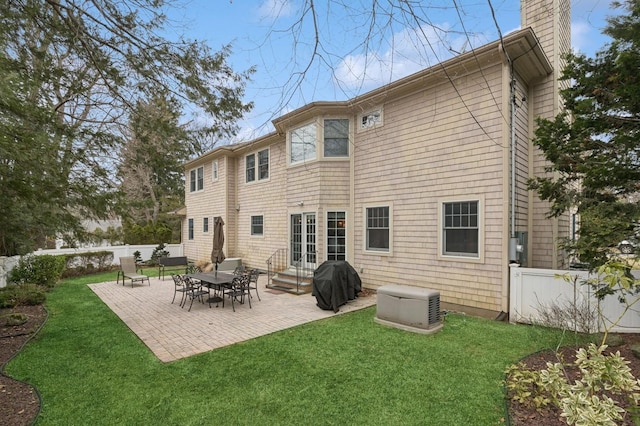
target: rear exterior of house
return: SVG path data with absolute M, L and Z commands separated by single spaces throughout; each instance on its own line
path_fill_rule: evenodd
M 568 221 L 546 219 L 547 206 L 525 188 L 528 177 L 543 173 L 544 162 L 531 144 L 536 116 L 553 117 L 559 110 L 557 75 L 562 66 L 558 54 L 569 47 L 569 13 L 567 0 L 539 0 L 522 2 L 523 28 L 501 39 L 346 102 L 314 102 L 274 120 L 275 132 L 241 144 L 218 148 L 186 164 L 186 213 L 183 229 L 184 252 L 192 260 L 210 258 L 214 217 L 221 216 L 225 222 L 225 252 L 228 257 L 239 257 L 246 266 L 264 269 L 273 253 L 283 253 L 289 265 L 301 260 L 313 268 L 327 260 L 347 260 L 358 271 L 364 287 L 375 289 L 386 284 L 405 284 L 439 290 L 443 307 L 489 316 L 508 311 L 509 262 L 516 260 L 529 267 L 562 267 L 562 253 L 557 252 L 557 238 L 569 235 Z

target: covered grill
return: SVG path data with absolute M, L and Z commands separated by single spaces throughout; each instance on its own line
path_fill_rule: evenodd
M 315 270 L 312 285 L 312 295 L 316 297 L 317 305 L 320 309 L 327 310 L 331 309 L 338 313 L 339 307 L 351 300 L 357 299 L 357 293 L 361 291 L 361 280 L 355 269 L 346 261 L 325 261 Z

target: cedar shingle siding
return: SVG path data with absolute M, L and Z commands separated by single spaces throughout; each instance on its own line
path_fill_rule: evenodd
M 247 266 L 266 269 L 265 261 L 276 250 L 290 247 L 290 222 L 291 214 L 314 213 L 318 264 L 327 259 L 326 212 L 346 212 L 346 258 L 358 271 L 365 287 L 374 288 L 387 284 L 407 284 L 439 290 L 444 307 L 457 307 L 491 316 L 508 309 L 508 271 L 512 204 L 515 215 L 515 231 L 527 234 L 527 266 L 556 267 L 564 260 L 555 247 L 557 238 L 568 235 L 568 221 L 546 219 L 547 206 L 525 188 L 528 177 L 543 172 L 544 162 L 531 143 L 536 116 L 552 117 L 559 112 L 557 75 L 560 65 L 558 53 L 569 48 L 568 18 L 558 13 L 540 13 L 540 9 L 558 11 L 568 0 L 523 1 L 523 29 L 489 44 L 346 102 L 320 102 L 309 104 L 274 120 L 276 132 L 245 143 L 217 148 L 185 165 L 185 173 L 204 165 L 204 191 L 186 194 L 186 219 L 193 218 L 196 225 L 194 240 L 188 241 L 184 225 L 185 254 L 191 259 L 208 258 L 213 234 L 202 234 L 202 217 L 224 216 L 226 233 L 225 252 L 228 257 L 240 257 Z M 474 257 L 443 255 L 442 205 L 451 202 L 477 202 L 479 206 L 479 255 Z M 350 119 L 349 158 L 323 158 L 323 119 Z M 303 163 L 289 165 L 288 131 L 315 122 L 317 157 Z M 367 207 L 389 207 L 389 251 L 367 251 Z M 245 156 L 269 149 L 269 178 L 246 183 Z M 515 165 L 515 202 L 511 202 L 511 78 L 517 89 L 514 127 Z M 251 216 L 263 216 L 264 235 L 251 236 Z M 380 112 L 380 123 L 362 129 L 363 113 Z M 218 159 L 218 181 L 211 180 L 212 161 Z M 504 52 L 514 60 L 513 73 Z

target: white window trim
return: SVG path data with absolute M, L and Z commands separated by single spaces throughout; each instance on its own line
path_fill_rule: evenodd
M 212 182 L 216 182 L 218 180 L 219 168 L 219 163 L 217 159 L 215 160 L 213 160 L 211 165 L 212 169 Z
M 437 200 L 438 205 L 437 223 L 437 259 L 442 260 L 471 263 L 485 263 L 485 201 L 483 195 L 472 195 L 466 197 L 462 196 L 441 198 Z M 444 241 L 443 234 L 443 206 L 445 203 L 460 202 L 469 202 L 472 201 L 478 201 L 478 256 L 447 255 L 443 254 L 444 249 L 443 245 Z
M 208 235 L 211 231 L 213 221 L 212 221 L 210 217 L 206 217 L 206 216 L 202 218 L 202 231 L 203 235 Z M 204 227 L 204 223 L 205 219 L 208 219 L 208 224 L 207 229 L 205 232 Z
M 195 222 L 194 218 L 188 218 L 187 221 L 187 241 L 191 241 L 195 240 Z
M 262 181 L 266 182 L 270 180 L 272 171 L 271 168 L 271 156 L 270 147 L 266 147 L 268 148 L 261 149 L 256 151 L 256 182 L 258 181 Z M 261 178 L 260 175 L 260 171 L 259 154 L 264 151 L 267 151 L 268 155 L 268 176 L 265 178 Z
M 335 117 L 331 116 L 321 118 L 322 124 L 320 134 L 321 132 L 321 137 L 322 145 L 319 150 L 322 155 L 322 159 L 333 161 L 349 161 L 351 156 L 352 148 L 353 134 L 352 121 L 349 117 L 339 116 Z M 346 120 L 349 122 L 348 137 L 347 156 L 325 156 L 325 135 L 324 128 L 325 130 L 324 122 L 327 120 Z
M 244 155 L 244 183 L 248 185 L 254 184 L 258 182 L 266 182 L 270 181 L 272 172 L 271 161 L 271 156 L 270 147 L 265 148 L 257 150 L 253 152 L 250 152 Z M 264 151 L 268 151 L 269 161 L 268 165 L 269 167 L 269 172 L 268 177 L 264 178 L 260 178 L 259 167 L 259 153 Z M 247 180 L 247 157 L 252 155 L 254 156 L 254 180 L 250 181 Z
M 257 213 L 255 214 L 250 214 L 249 217 L 249 234 L 250 238 L 264 238 L 265 232 L 265 215 L 262 213 Z M 257 216 L 261 216 L 263 220 L 262 224 L 263 230 L 262 234 L 253 234 L 253 227 L 252 218 Z
M 357 121 L 356 126 L 357 132 L 364 132 L 373 129 L 381 127 L 384 125 L 384 110 L 383 105 L 379 107 L 373 108 L 357 116 Z M 379 121 L 363 127 L 362 122 L 363 117 L 365 117 L 369 115 L 378 112 L 380 116 Z
M 299 125 L 298 126 L 289 128 L 286 134 L 286 144 L 287 164 L 290 166 L 296 166 L 310 163 L 318 161 L 320 157 L 320 139 L 321 133 L 320 129 L 322 125 L 318 123 L 317 119 L 313 120 Z M 316 125 L 315 126 L 315 147 L 316 151 L 315 153 L 315 157 L 311 159 L 306 159 L 294 162 L 291 161 L 291 133 L 296 130 L 307 126 L 312 124 Z
M 189 193 L 196 193 L 204 191 L 204 166 L 199 166 L 189 170 L 189 180 L 188 178 Z M 202 182 L 202 188 L 198 189 L 198 179 L 197 177 L 199 168 L 200 169 L 202 169 L 202 173 L 203 177 Z M 195 188 L 192 192 L 191 187 L 191 172 L 195 172 Z
M 256 182 L 257 180 L 257 156 L 255 152 L 250 152 L 252 153 L 247 153 L 244 157 L 244 174 L 245 184 L 251 184 Z M 253 156 L 254 160 L 254 179 L 252 180 L 248 180 L 247 170 L 247 160 L 249 156 Z
M 378 203 L 374 203 L 363 205 L 362 210 L 363 241 L 362 242 L 363 253 L 366 254 L 380 256 L 392 256 L 393 254 L 393 207 L 393 203 L 387 202 L 382 202 Z M 389 209 L 389 251 L 373 250 L 367 248 L 367 208 L 388 207 Z
M 325 224 L 324 223 L 325 231 L 324 244 L 325 260 L 328 260 L 328 213 L 333 212 L 344 213 L 345 217 L 345 258 L 348 259 L 349 247 L 349 240 L 348 235 L 349 237 L 348 226 L 348 209 L 342 209 L 328 208 L 324 218 Z M 366 234 L 364 238 L 366 239 Z M 365 244 L 366 246 L 366 240 Z

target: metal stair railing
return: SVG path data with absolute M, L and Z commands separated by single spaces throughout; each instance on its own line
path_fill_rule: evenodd
M 314 272 L 315 268 L 316 251 L 305 252 L 295 263 L 296 271 L 296 292 L 299 293 L 299 289 L 301 281 L 307 278 L 312 277 Z M 313 262 L 306 260 L 312 255 L 314 260 Z M 310 264 L 314 265 L 313 267 L 309 266 Z
M 267 275 L 268 279 L 267 284 L 268 286 L 272 284 L 272 279 L 277 273 L 287 269 L 287 249 L 277 249 L 266 261 L 267 265 Z

